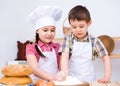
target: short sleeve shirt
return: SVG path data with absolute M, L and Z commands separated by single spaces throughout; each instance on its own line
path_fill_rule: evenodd
M 41 52 L 46 52 L 44 51 L 48 52 L 52 51 L 52 48 L 54 48 L 56 53 L 56 57 L 58 58 L 58 53 L 57 55 L 60 45 L 58 43 L 54 43 L 52 42 L 48 45 L 47 45 L 44 43 L 40 41 L 38 43 L 39 48 L 40 46 Z M 26 47 L 26 56 L 29 55 L 35 55 L 37 59 L 37 61 L 39 61 L 40 57 L 35 48 L 35 44 L 34 43 L 32 44 L 28 44 Z
M 87 42 L 91 41 L 92 49 L 92 60 L 95 60 L 95 58 L 99 57 L 103 58 L 101 57 L 108 55 L 108 53 L 102 42 L 97 38 L 93 37 L 93 36 L 88 34 L 82 41 L 83 42 Z M 74 43 L 73 44 L 73 40 L 80 41 L 80 40 L 71 34 L 69 35 L 68 35 L 65 37 L 64 38 L 62 46 L 59 52 L 66 52 L 70 54 L 71 56 L 72 52 L 72 47 Z

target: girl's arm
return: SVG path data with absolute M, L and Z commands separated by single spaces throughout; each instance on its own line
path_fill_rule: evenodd
M 103 83 L 110 83 L 111 79 L 111 64 L 110 57 L 109 56 L 105 56 L 103 57 L 104 67 L 104 77 L 98 80 L 98 82 Z
M 40 69 L 37 62 L 36 57 L 33 55 L 27 55 L 27 60 L 29 64 L 33 70 L 34 71 L 34 75 L 42 79 L 47 80 L 55 80 L 55 75 L 50 74 Z

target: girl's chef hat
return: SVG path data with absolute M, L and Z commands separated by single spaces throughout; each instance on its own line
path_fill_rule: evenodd
M 62 10 L 61 9 L 57 7 L 54 7 L 50 6 L 52 7 L 46 6 L 41 6 L 31 12 L 28 16 L 27 19 L 28 21 L 35 25 L 35 30 L 36 30 L 42 27 L 52 25 L 50 26 L 55 26 L 55 22 L 59 20 L 60 19 L 62 14 Z

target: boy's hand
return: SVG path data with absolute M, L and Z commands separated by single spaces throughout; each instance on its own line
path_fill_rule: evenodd
M 63 71 L 59 71 L 56 75 L 56 81 L 61 81 L 65 80 L 68 74 L 68 73 Z
M 110 78 L 106 77 L 105 77 L 98 79 L 98 81 L 96 82 L 103 83 L 111 83 Z

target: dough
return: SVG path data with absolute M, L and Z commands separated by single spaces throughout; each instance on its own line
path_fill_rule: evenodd
M 66 80 L 64 81 L 58 82 L 60 81 L 54 81 L 55 85 L 58 86 L 89 86 L 89 83 L 85 82 L 82 82 L 80 81 L 76 78 L 71 76 L 67 76 Z
M 27 76 L 23 77 L 13 77 L 5 76 L 0 79 L 0 83 L 8 85 L 20 85 L 27 84 L 31 84 L 32 82 L 31 78 Z
M 23 64 L 11 64 L 6 66 L 2 69 L 1 73 L 2 71 L 3 75 L 8 76 L 27 76 L 33 73 L 33 71 L 29 65 Z

